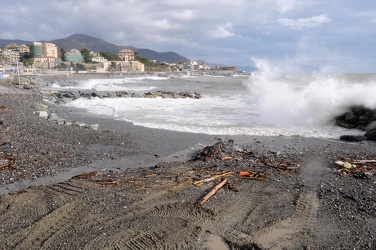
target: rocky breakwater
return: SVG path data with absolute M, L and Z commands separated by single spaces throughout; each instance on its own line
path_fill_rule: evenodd
M 42 87 L 46 86 L 50 83 L 49 82 L 42 78 L 37 77 L 33 77 L 17 76 L 12 80 L 12 84 L 13 84 L 15 88 L 24 89 L 38 89 Z
M 62 124 L 71 126 L 82 127 L 96 130 L 100 129 L 98 124 L 93 124 L 89 125 L 81 122 L 68 120 L 62 118 L 58 116 L 56 112 L 58 105 L 66 104 L 79 98 L 85 98 L 89 99 L 94 98 L 165 98 L 172 98 L 176 99 L 181 98 L 186 98 L 201 99 L 201 94 L 196 92 L 192 93 L 187 91 L 181 92 L 163 91 L 159 91 L 147 92 L 142 94 L 130 93 L 123 91 L 98 91 L 94 89 L 90 90 L 75 90 L 53 91 L 41 91 L 45 104 L 36 104 L 34 114 L 47 119 L 58 124 Z
M 337 125 L 345 128 L 352 129 L 358 129 L 364 133 L 361 135 L 344 135 L 340 137 L 341 140 L 350 141 L 360 141 L 367 140 L 376 141 L 376 108 L 372 109 L 364 106 L 358 105 L 356 106 L 352 106 L 348 111 L 341 115 L 335 118 Z

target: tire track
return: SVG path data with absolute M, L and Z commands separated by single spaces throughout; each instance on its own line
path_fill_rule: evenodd
M 281 221 L 268 227 L 261 230 L 252 236 L 254 237 L 256 243 L 261 246 L 268 249 L 287 249 L 291 248 L 294 241 L 298 243 L 298 238 L 302 236 L 310 233 L 315 230 L 315 226 L 318 208 L 319 208 L 319 202 L 318 198 L 316 194 L 312 192 L 303 192 L 300 196 L 297 202 L 295 214 L 291 217 Z
M 72 202 L 74 203 L 69 203 L 55 210 L 49 214 L 45 216 L 31 227 L 21 230 L 7 239 L 7 242 L 14 242 L 18 239 L 23 239 L 14 245 L 14 249 L 53 249 L 55 243 L 60 241 L 62 239 L 69 239 L 68 234 L 71 234 L 73 229 L 75 228 L 70 226 L 81 220 L 86 215 L 87 210 L 83 204 L 76 202 Z M 69 228 L 69 230 L 64 230 L 65 228 Z M 22 237 L 22 235 L 26 235 L 26 237 Z

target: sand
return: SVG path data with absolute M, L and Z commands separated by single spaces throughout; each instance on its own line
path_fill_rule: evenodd
M 374 168 L 366 176 L 351 170 L 347 175 L 334 164 L 335 160 L 376 159 L 376 146 L 375 142 L 347 143 L 335 140 L 295 137 L 221 136 L 185 133 L 144 128 L 98 116 L 92 116 L 83 111 L 57 107 L 58 114 L 88 123 L 100 123 L 100 131 L 55 124 L 32 114 L 36 103 L 44 102 L 38 90 L 16 90 L 10 85 L 2 84 L 0 91 L 0 120 L 1 142 L 11 142 L 12 148 L 0 149 L 3 161 L 11 159 L 12 164 L 1 169 L 0 232 L 0 249 L 376 249 L 376 182 Z M 220 182 L 221 178 L 195 186 L 194 182 L 224 172 L 229 173 L 225 178 L 231 184 L 222 188 L 203 205 L 196 204 L 210 189 Z M 261 175 L 266 178 L 241 178 L 239 171 L 247 171 Z M 88 172 L 94 173 L 89 176 L 73 177 Z

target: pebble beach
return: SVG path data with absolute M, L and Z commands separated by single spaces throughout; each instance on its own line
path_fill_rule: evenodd
M 282 136 L 220 136 L 178 132 L 146 128 L 96 115 L 89 114 L 82 110 L 46 104 L 45 98 L 38 88 L 16 88 L 12 83 L 1 83 L 0 94 L 0 120 L 1 142 L 12 145 L 1 149 L 3 166 L 0 170 L 0 221 L 1 249 L 218 249 L 274 249 L 376 249 L 375 165 L 354 166 L 347 170 L 336 165 L 335 161 L 376 160 L 376 142 L 364 141 L 357 143 L 326 139 Z M 65 119 L 90 124 L 99 124 L 98 129 L 58 124 L 34 114 L 39 104 L 45 104 L 49 109 Z M 226 181 L 231 184 L 221 189 L 204 204 L 199 205 L 197 200 L 225 178 L 214 179 L 199 185 L 193 185 L 195 181 L 213 177 L 219 174 L 227 173 Z M 247 170 L 250 178 L 243 178 L 238 174 Z M 85 173 L 95 173 L 90 177 L 76 177 Z M 266 178 L 257 179 L 257 172 Z

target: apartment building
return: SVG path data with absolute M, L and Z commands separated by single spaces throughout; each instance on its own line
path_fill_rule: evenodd
M 19 61 L 21 57 L 20 53 L 16 51 L 10 50 L 0 50 L 0 57 L 1 61 L 8 63 L 15 63 Z
M 19 56 L 29 55 L 30 51 L 30 47 L 25 44 L 19 44 L 21 45 L 14 43 L 10 43 L 12 44 L 7 45 L 2 49 L 7 50 L 9 50 L 17 52 L 21 55 Z
M 33 42 L 30 47 L 30 53 L 32 57 L 40 57 L 57 58 L 58 56 L 58 49 L 56 45 L 51 43 L 39 42 Z
M 50 69 L 55 67 L 59 62 L 60 61 L 58 57 L 58 49 L 56 45 L 52 43 L 40 42 L 33 42 L 30 47 L 30 53 L 31 57 L 33 57 L 34 61 L 33 66 L 37 68 L 46 69 Z
M 33 42 L 30 47 L 30 53 L 31 57 L 40 57 L 44 56 L 43 51 L 43 44 L 40 42 Z
M 57 58 L 58 56 L 58 50 L 56 45 L 51 43 L 43 43 L 43 48 L 44 56 L 46 57 Z

